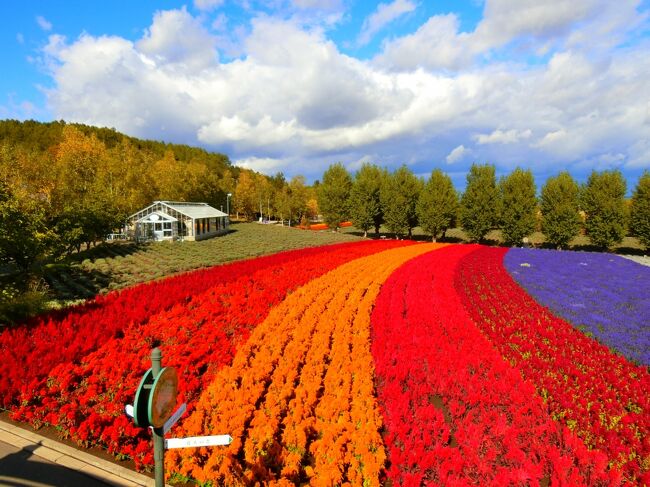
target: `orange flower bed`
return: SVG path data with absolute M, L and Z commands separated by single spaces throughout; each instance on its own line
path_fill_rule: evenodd
M 410 259 L 443 246 L 439 244 L 422 244 L 393 249 L 347 263 L 298 289 L 272 310 L 266 320 L 255 329 L 246 344 L 237 352 L 232 366 L 222 369 L 200 396 L 195 412 L 182 423 L 182 436 L 229 434 L 235 439 L 229 447 L 172 450 L 167 453 L 166 462 L 170 471 L 191 477 L 202 482 L 211 481 L 215 484 L 288 484 L 315 481 L 323 485 L 350 483 L 357 485 L 378 485 L 386 455 L 380 432 L 382 421 L 374 393 L 374 370 L 370 346 L 370 314 L 381 285 L 395 269 Z

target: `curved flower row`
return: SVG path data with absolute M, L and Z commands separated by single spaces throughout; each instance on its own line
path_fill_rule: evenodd
M 403 262 L 439 247 L 433 243 L 394 249 L 350 262 L 300 288 L 272 310 L 266 320 L 254 330 L 248 342 L 237 352 L 232 365 L 221 370 L 201 396 L 195 411 L 182 425 L 181 431 L 187 435 L 230 434 L 234 439 L 230 447 L 167 452 L 167 461 L 173 471 L 192 477 L 202 482 L 211 481 L 216 484 L 297 483 L 313 480 L 322 485 L 334 485 L 349 482 L 355 485 L 378 485 L 385 458 L 384 447 L 379 433 L 381 419 L 373 393 L 373 373 L 369 336 L 370 312 L 382 282 Z
M 376 367 L 377 393 L 385 424 L 389 465 L 387 475 L 394 485 L 417 486 L 427 483 L 438 485 L 537 485 L 550 480 L 552 485 L 614 485 L 617 473 L 605 473 L 606 457 L 600 452 L 588 452 L 583 443 L 570 432 L 551 419 L 532 385 L 522 380 L 520 374 L 505 361 L 478 329 L 465 310 L 451 283 L 459 262 L 479 246 L 453 246 L 414 259 L 395 272 L 383 286 L 372 315 L 373 344 L 372 351 Z
M 112 452 L 133 457 L 138 465 L 152 463 L 148 431 L 135 428 L 123 412 L 124 405 L 131 402 L 141 376 L 148 367 L 148 349 L 159 345 L 164 354 L 165 365 L 175 367 L 182 378 L 180 394 L 191 406 L 200 389 L 209 383 L 219 368 L 230 363 L 237 349 L 247 338 L 251 330 L 266 317 L 271 307 L 280 302 L 288 292 L 348 261 L 403 244 L 395 242 L 374 242 L 331 247 L 279 255 L 275 264 L 271 258 L 261 258 L 260 270 L 255 270 L 254 261 L 246 261 L 212 273 L 218 275 L 228 271 L 223 283 L 212 283 L 208 289 L 176 304 L 166 311 L 162 311 L 137 324 L 132 322 L 119 335 L 104 341 L 97 350 L 83 357 L 79 362 L 66 362 L 53 368 L 36 391 L 27 390 L 22 393 L 19 405 L 13 411 L 13 418 L 30 421 L 33 425 L 47 424 L 56 426 L 63 436 L 68 436 L 84 445 L 104 445 Z M 188 285 L 191 289 L 198 280 L 187 274 Z M 95 327 L 102 327 L 105 322 L 98 322 Z M 178 286 L 183 280 L 176 278 Z
M 175 304 L 187 302 L 193 296 L 216 284 L 229 282 L 268 266 L 291 262 L 295 259 L 348 248 L 372 246 L 371 242 L 356 242 L 284 252 L 268 256 L 223 265 L 179 275 L 100 296 L 82 305 L 36 317 L 23 326 L 4 330 L 0 335 L 0 406 L 7 407 L 16 404 L 19 391 L 31 395 L 37 394 L 50 370 L 59 364 L 77 361 L 100 346 L 107 340 L 120 335 L 126 326 L 142 324 L 152 315 L 169 308 Z
M 569 252 L 535 249 L 512 249 L 505 255 L 504 262 L 506 268 L 517 282 L 541 304 L 549 307 L 553 312 L 569 321 L 578 328 L 631 359 L 650 366 L 650 334 L 648 330 L 650 319 L 650 268 L 619 256 L 603 253 Z
M 524 378 L 534 384 L 552 417 L 574 431 L 588 447 L 601 450 L 608 456 L 610 467 L 621 470 L 626 480 L 650 486 L 650 375 L 646 368 L 637 366 L 614 354 L 605 346 L 586 336 L 536 302 L 512 279 L 503 265 L 505 249 L 482 248 L 461 260 L 455 280 L 456 291 L 460 294 L 466 309 L 482 331 L 511 365 L 520 370 Z

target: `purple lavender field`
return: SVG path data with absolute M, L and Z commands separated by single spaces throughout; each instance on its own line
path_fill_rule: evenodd
M 630 359 L 645 365 L 650 365 L 650 267 L 611 254 L 516 248 L 507 252 L 504 261 L 505 267 L 519 284 L 540 303 L 581 330 Z

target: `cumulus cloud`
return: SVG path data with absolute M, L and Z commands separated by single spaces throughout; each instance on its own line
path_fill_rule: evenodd
M 376 34 L 384 28 L 388 24 L 405 14 L 414 10 L 417 6 L 412 0 L 395 0 L 391 3 L 380 3 L 377 8 L 370 16 L 365 19 L 360 33 L 357 39 L 357 44 L 361 46 L 368 44 Z
M 42 30 L 47 32 L 51 30 L 53 26 L 52 23 L 42 16 L 36 16 L 36 21 L 38 25 Z
M 44 52 L 55 85 L 45 93 L 55 118 L 113 127 L 136 136 L 196 144 L 224 152 L 242 166 L 270 172 L 300 173 L 318 179 L 327 165 L 340 160 L 353 168 L 370 153 L 375 163 L 395 168 L 406 161 L 417 171 L 428 173 L 435 160 L 450 163 L 459 173 L 472 160 L 494 162 L 502 167 L 535 162 L 534 170 L 549 171 L 558 164 L 587 164 L 591 161 L 633 168 L 647 167 L 650 154 L 650 103 L 648 41 L 604 51 L 573 47 L 553 48 L 546 61 L 530 65 L 504 62 L 462 63 L 464 47 L 453 42 L 462 35 L 456 15 L 436 16 L 411 36 L 426 36 L 443 47 L 431 57 L 418 57 L 416 38 L 401 37 L 404 54 L 410 41 L 411 56 L 399 70 L 344 55 L 320 28 L 307 28 L 299 21 L 263 16 L 253 19 L 240 44 L 242 57 L 221 63 L 217 54 L 218 41 L 185 9 L 157 13 L 142 38 L 134 42 L 119 37 L 83 35 L 71 41 L 52 34 Z M 552 29 L 550 16 L 534 34 L 548 36 L 557 31 L 570 40 L 576 28 L 556 20 Z M 453 71 L 440 71 L 430 66 L 456 66 Z
M 168 66 L 175 65 L 182 69 L 188 69 L 193 71 L 212 66 L 217 58 L 217 52 L 215 46 L 216 40 L 207 31 L 200 22 L 189 14 L 184 6 L 181 10 L 160 11 L 155 14 L 153 24 L 146 32 L 144 36 L 137 44 L 138 51 L 146 55 L 157 63 Z

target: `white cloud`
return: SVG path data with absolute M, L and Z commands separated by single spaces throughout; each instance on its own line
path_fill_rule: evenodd
M 463 146 L 464 145 L 459 145 L 452 150 L 446 157 L 447 164 L 453 164 L 460 161 L 467 155 L 472 151 L 468 149 Z
M 42 16 L 36 16 L 36 21 L 39 26 L 42 30 L 47 32 L 51 30 L 53 26 L 51 22 L 50 22 Z
M 281 170 L 286 165 L 287 161 L 282 159 L 267 158 L 251 157 L 244 158 L 233 161 L 234 165 L 244 168 L 267 174 L 271 174 Z
M 523 139 L 528 139 L 532 134 L 530 129 L 519 131 L 515 129 L 504 131 L 498 129 L 489 134 L 478 134 L 473 137 L 479 145 L 488 144 L 510 144 L 515 143 Z
M 550 0 L 543 2 L 536 0 L 486 0 L 482 19 L 473 32 L 460 32 L 458 18 L 453 14 L 433 16 L 414 33 L 388 41 L 384 45 L 383 52 L 376 57 L 376 62 L 383 67 L 406 70 L 422 67 L 429 69 L 451 69 L 456 70 L 470 66 L 475 60 L 489 59 L 491 52 L 515 43 L 519 48 L 511 54 L 544 56 L 554 48 L 578 48 L 592 50 L 597 47 L 611 48 L 621 41 L 627 33 L 631 32 L 648 19 L 648 14 L 636 11 L 641 0 L 623 0 L 616 2 L 605 0 Z
M 155 13 L 153 25 L 146 31 L 145 35 L 137 44 L 138 50 L 152 59 L 157 63 L 164 65 L 176 65 L 180 69 L 187 69 L 194 70 L 212 66 L 217 58 L 217 52 L 215 46 L 216 40 L 207 31 L 200 22 L 189 14 L 184 7 L 180 10 L 163 11 Z
M 416 40 L 410 41 L 411 57 L 406 57 L 403 69 L 395 71 L 345 55 L 327 37 L 323 29 L 307 27 L 295 20 L 280 20 L 269 16 L 255 18 L 239 44 L 243 57 L 227 63 L 220 63 L 215 52 L 215 39 L 185 9 L 158 13 L 143 38 L 135 42 L 118 37 L 84 35 L 70 42 L 53 34 L 45 50 L 54 84 L 46 95 L 54 118 L 113 127 L 132 135 L 201 145 L 227 153 L 234 160 L 261 170 L 319 178 L 326 165 L 339 160 L 353 167 L 370 153 L 375 163 L 395 168 L 407 160 L 418 172 L 428 172 L 432 163 L 445 160 L 460 172 L 472 160 L 496 162 L 504 167 L 528 162 L 548 171 L 557 164 L 573 164 L 613 154 L 624 167 L 647 167 L 650 146 L 639 141 L 650 141 L 649 40 L 621 49 L 589 52 L 577 48 L 551 52 L 549 61 L 529 66 L 521 63 L 487 62 L 464 69 L 462 49 L 455 54 L 453 40 L 458 34 L 458 19 L 452 15 L 437 17 L 427 23 L 427 36 L 442 35 L 439 45 L 451 50 L 447 58 L 440 52 L 418 59 Z M 424 66 L 457 66 L 457 72 L 433 71 Z
M 417 6 L 412 0 L 393 0 L 393 3 L 380 3 L 377 8 L 370 16 L 365 19 L 360 33 L 357 39 L 357 44 L 361 46 L 368 44 L 376 34 L 380 31 L 387 25 L 403 15 L 415 10 Z
M 433 16 L 414 33 L 385 43 L 383 51 L 374 61 L 382 66 L 406 70 L 415 69 L 419 67 L 430 68 L 448 68 L 455 69 L 468 63 L 471 57 L 465 46 L 465 34 L 458 34 L 459 24 L 458 18 L 453 14 Z
M 224 0 L 194 0 L 194 5 L 198 10 L 205 11 L 210 11 L 215 9 L 223 5 Z

